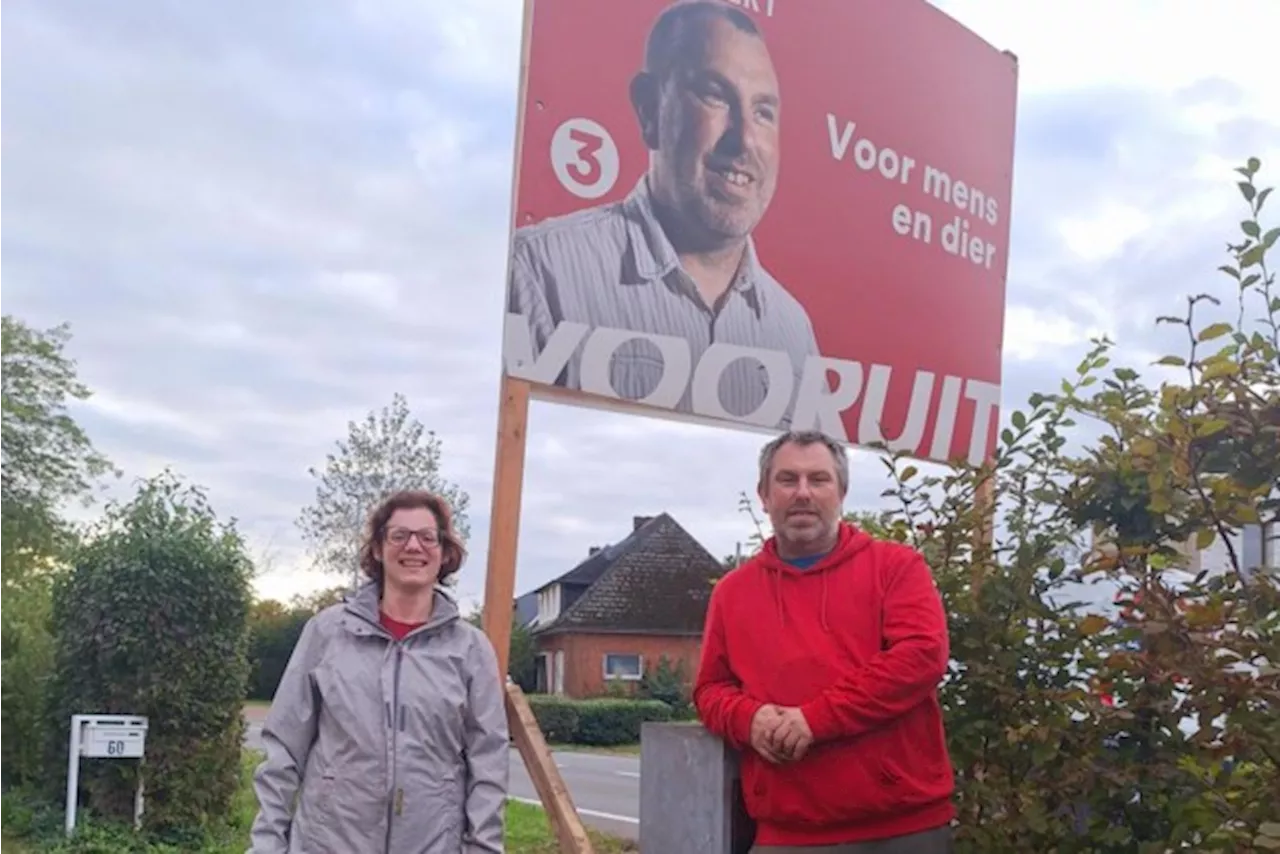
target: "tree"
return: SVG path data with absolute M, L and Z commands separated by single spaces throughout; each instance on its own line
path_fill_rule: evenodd
M 308 594 L 297 594 L 290 599 L 290 605 L 292 609 L 315 615 L 329 606 L 343 602 L 351 591 L 347 586 L 336 586 L 318 590 Z
M 1227 289 L 1189 296 L 1185 314 L 1156 321 L 1185 329 L 1186 351 L 1160 358 L 1155 369 L 1123 365 L 1111 340 L 1096 339 L 1072 376 L 1009 413 L 992 461 L 976 467 L 959 460 L 928 475 L 904 455 L 884 452 L 896 507 L 888 517 L 864 520 L 872 533 L 915 545 L 927 558 L 948 614 L 951 660 L 940 690 L 957 790 L 957 854 L 1050 851 L 1066 854 L 1156 854 L 1176 850 L 1247 852 L 1280 849 L 1280 576 L 1246 560 L 1238 541 L 1248 526 L 1279 523 L 1280 490 L 1280 297 L 1266 259 L 1280 235 L 1260 222 L 1269 191 L 1254 183 L 1261 165 L 1253 158 L 1237 172 L 1248 213 L 1221 269 Z M 1075 427 L 1084 418 L 1103 428 L 1086 441 Z M 993 507 L 978 499 L 990 486 L 997 502 Z
M 34 330 L 8 314 L 2 318 L 0 382 L 2 389 L 2 464 L 0 512 L 0 575 L 4 592 L 0 702 L 3 709 L 1 765 L 6 783 L 37 781 L 42 775 L 47 677 L 52 666 L 53 642 L 48 628 L 51 578 L 63 567 L 62 556 L 72 541 L 72 529 L 62 517 L 63 503 L 88 495 L 96 478 L 111 468 L 67 411 L 68 402 L 89 398 L 89 389 L 77 379 L 75 365 L 64 352 L 71 335 L 65 325 L 42 331 Z
M 369 414 L 362 423 L 349 422 L 347 441 L 338 441 L 336 452 L 327 455 L 324 470 L 310 469 L 309 473 L 318 480 L 313 504 L 303 510 L 297 522 L 319 568 L 333 573 L 352 573 L 353 583 L 358 582 L 358 551 L 369 512 L 385 497 L 402 489 L 424 489 L 444 496 L 453 508 L 457 530 L 465 538 L 470 531 L 467 516 L 469 495 L 441 475 L 442 445 L 437 436 L 412 417 L 405 397 L 397 393 L 389 406 Z
M 93 446 L 85 432 L 67 412 L 68 402 L 87 399 L 92 393 L 77 377 L 75 363 L 64 353 L 71 333 L 65 324 L 44 331 L 34 330 L 8 314 L 2 318 L 2 374 L 2 417 L 0 499 L 4 524 L 0 544 L 5 587 L 18 583 L 27 571 L 38 571 L 44 561 L 65 545 L 68 531 L 58 512 L 65 501 L 84 497 L 92 488 L 95 479 L 112 470 L 109 462 Z
M 528 627 L 513 618 L 509 655 L 508 673 L 512 680 L 527 693 L 533 693 L 537 688 L 537 643 Z
M 1280 234 L 1258 222 L 1268 192 L 1253 184 L 1261 164 L 1252 159 L 1240 172 L 1239 188 L 1249 208 L 1241 242 L 1229 245 L 1230 307 L 1202 320 L 1225 301 L 1209 292 L 1188 297 L 1186 315 L 1156 321 L 1186 327 L 1187 352 L 1158 360 L 1163 376 L 1146 381 L 1137 367 L 1117 365 L 1113 342 L 1100 338 L 1057 391 L 1032 396 L 1026 408 L 1011 412 L 993 462 L 978 469 L 956 463 L 945 474 L 925 476 L 902 457 L 887 459 L 902 520 L 895 534 L 926 550 L 950 618 L 952 665 L 941 690 L 961 809 L 957 851 L 1155 852 L 1182 849 L 1238 852 L 1280 849 L 1280 591 L 1275 577 L 1245 564 L 1234 543 L 1246 526 L 1275 521 L 1280 482 L 1275 414 L 1280 403 L 1280 300 L 1265 258 Z M 1078 417 L 1102 426 L 1100 438 L 1074 451 L 1067 442 Z M 993 481 L 998 502 L 990 537 L 978 495 L 985 481 Z M 1088 588 L 1100 580 L 1119 593 L 1116 611 Z M 1224 558 L 1216 562 L 1202 550 L 1222 541 Z
M 167 472 L 142 484 L 131 502 L 111 505 L 75 555 L 74 569 L 57 580 L 52 613 L 56 647 L 52 752 L 66 768 L 66 723 L 73 713 L 141 714 L 149 718 L 146 761 L 140 772 L 136 763 L 87 764 L 82 775 L 90 809 L 103 817 L 131 820 L 137 773 L 144 773 L 147 801 L 144 821 L 147 829 L 182 840 L 227 816 L 239 785 L 243 731 L 242 709 L 248 674 L 246 650 L 253 567 L 235 525 L 220 523 L 201 492 Z
M 662 655 L 655 666 L 646 667 L 640 686 L 640 696 L 665 702 L 672 710 L 673 717 L 680 719 L 691 717 L 693 713 L 691 702 L 692 679 L 687 662 L 683 659 L 678 659 L 673 662 L 668 656 Z
M 287 605 L 275 600 L 264 600 L 253 603 L 249 620 L 249 650 L 250 672 L 247 693 L 249 699 L 269 701 L 273 698 L 281 678 L 306 622 L 325 607 L 341 602 L 350 589 L 344 586 L 321 590 L 311 594 L 294 596 Z
M 272 700 L 289 659 L 310 614 L 300 609 L 287 607 L 276 599 L 254 602 L 250 610 L 248 655 L 250 670 L 246 695 L 248 699 L 268 701 Z
M 5 785 L 39 782 L 44 770 L 43 742 L 46 730 L 46 685 L 53 661 L 53 639 L 48 627 L 50 600 L 47 585 L 43 587 L 28 586 L 5 593 L 0 629 L 0 644 L 3 650 L 0 681 L 0 707 L 2 711 L 2 749 L 0 763 Z
M 536 640 L 529 628 L 520 622 L 518 616 L 513 614 L 508 657 L 508 677 L 526 693 L 533 693 L 537 688 L 537 657 L 538 653 Z M 483 611 L 477 611 L 467 618 L 469 623 L 483 630 Z

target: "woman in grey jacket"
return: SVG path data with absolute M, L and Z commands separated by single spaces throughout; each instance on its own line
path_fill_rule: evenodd
M 465 554 L 446 501 L 427 492 L 403 492 L 390 497 L 371 514 L 359 561 L 369 580 L 347 601 L 321 611 L 306 623 L 276 692 L 262 732 L 267 757 L 254 774 L 259 810 L 252 829 L 250 854 L 501 854 L 503 841 L 509 746 L 503 687 L 494 650 L 484 634 L 460 617 L 456 604 L 438 587 L 459 569 Z

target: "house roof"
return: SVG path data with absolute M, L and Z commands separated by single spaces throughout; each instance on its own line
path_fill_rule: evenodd
M 714 578 L 722 576 L 726 568 L 666 512 L 637 524 L 631 534 L 619 543 L 598 550 L 579 565 L 548 584 L 586 585 L 586 589 L 553 621 L 534 630 L 538 635 L 565 631 L 695 635 L 701 634 Z
M 527 626 L 537 617 L 538 609 L 537 591 L 533 591 L 515 599 L 514 605 L 514 614 L 519 625 Z
M 589 585 L 598 580 L 620 553 L 630 548 L 640 532 L 636 531 L 620 542 L 603 547 L 595 551 L 586 559 L 569 571 L 552 582 L 564 585 Z

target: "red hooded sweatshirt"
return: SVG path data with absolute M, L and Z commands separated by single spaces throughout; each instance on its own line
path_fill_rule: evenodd
M 920 554 L 908 546 L 875 539 L 843 522 L 835 550 L 805 570 L 780 559 L 772 538 L 759 554 L 721 579 L 712 591 L 693 699 L 704 726 L 741 752 L 742 789 L 747 810 L 757 824 L 756 844 L 794 846 L 839 844 L 894 837 L 939 827 L 953 819 L 953 773 L 947 750 L 937 689 L 948 665 L 949 645 L 945 613 L 930 571 Z M 801 708 L 815 741 L 802 760 L 774 765 L 750 748 L 751 720 L 765 702 Z

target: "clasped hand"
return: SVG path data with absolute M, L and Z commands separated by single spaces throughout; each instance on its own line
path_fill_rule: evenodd
M 775 764 L 802 759 L 813 743 L 813 735 L 808 723 L 799 708 L 765 704 L 756 713 L 752 719 L 750 741 L 752 748 L 768 761 Z

